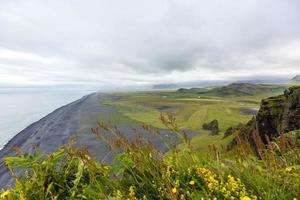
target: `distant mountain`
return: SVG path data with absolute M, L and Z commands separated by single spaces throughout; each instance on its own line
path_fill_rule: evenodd
M 274 94 L 283 92 L 286 88 L 285 86 L 279 85 L 260 84 L 242 83 L 233 83 L 226 86 L 210 88 L 200 88 L 184 89 L 180 89 L 176 92 L 183 93 L 192 93 L 200 95 L 215 96 L 250 96 L 257 95 L 261 94 L 274 93 Z
M 291 84 L 296 85 L 300 85 L 300 75 L 297 75 L 291 79 L 288 83 Z
M 151 88 L 154 89 L 174 89 L 178 88 L 178 85 L 174 84 L 159 84 L 155 85 Z

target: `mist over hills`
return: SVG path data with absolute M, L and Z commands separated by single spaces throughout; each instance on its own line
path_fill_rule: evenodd
M 242 83 L 251 84 L 270 84 L 268 85 L 275 84 L 300 84 L 300 75 L 293 77 L 280 76 L 272 77 L 265 76 L 257 77 L 242 78 L 238 79 L 226 80 L 201 80 L 197 81 L 179 82 L 173 83 L 175 82 L 165 83 L 161 83 L 155 84 L 151 86 L 151 89 L 166 89 L 187 88 L 198 88 L 209 87 L 216 86 L 214 87 L 228 85 L 234 83 L 238 83 L 238 84 Z
M 175 89 L 179 87 L 177 84 L 157 84 L 153 86 L 152 89 Z
M 282 85 L 261 84 L 241 83 L 231 83 L 231 84 L 224 86 L 217 87 L 201 88 L 196 88 L 186 89 L 182 88 L 176 91 L 179 93 L 195 93 L 199 95 L 216 96 L 250 96 L 264 94 L 279 93 L 284 91 L 287 87 Z
M 300 85 L 300 75 L 297 75 L 291 79 L 288 83 L 291 84 Z

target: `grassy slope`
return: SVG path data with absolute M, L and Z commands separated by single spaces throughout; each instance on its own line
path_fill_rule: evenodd
M 121 93 L 111 94 L 111 98 L 106 98 L 105 103 L 118 109 L 118 112 L 112 117 L 110 116 L 111 121 L 129 123 L 134 122 L 150 124 L 151 125 L 158 128 L 164 128 L 159 119 L 160 113 L 170 113 L 175 116 L 181 129 L 189 130 L 197 133 L 195 137 L 192 140 L 193 147 L 201 152 L 207 152 L 208 148 L 208 144 L 214 144 L 218 146 L 226 146 L 230 140 L 230 137 L 224 140 L 221 140 L 226 129 L 232 126 L 236 125 L 240 122 L 246 122 L 253 116 L 243 114 L 238 108 L 255 108 L 259 107 L 260 100 L 263 96 L 249 97 L 229 97 L 223 98 L 217 97 L 193 96 L 193 94 L 179 94 L 175 92 L 135 92 L 133 93 Z M 221 132 L 220 135 L 215 136 L 211 136 L 209 132 L 202 130 L 203 123 L 210 121 L 214 119 L 218 119 Z

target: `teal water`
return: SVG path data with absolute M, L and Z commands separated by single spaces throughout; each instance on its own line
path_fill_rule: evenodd
M 62 90 L 56 89 L 47 90 L 43 89 L 17 88 L 0 88 L 0 149 L 15 135 L 22 130 L 32 123 L 40 119 L 56 109 L 80 98 L 83 96 L 93 92 L 89 90 Z

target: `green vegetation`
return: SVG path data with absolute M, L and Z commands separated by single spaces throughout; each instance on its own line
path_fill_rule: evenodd
M 91 158 L 87 149 L 74 148 L 72 143 L 59 149 L 50 155 L 46 155 L 40 152 L 32 153 L 19 151 L 19 157 L 9 157 L 4 159 L 15 180 L 15 187 L 2 192 L 1 199 L 37 199 L 127 199 L 131 200 L 140 199 L 197 199 L 228 199 L 237 200 L 264 199 L 269 200 L 300 199 L 300 131 L 294 131 L 284 135 L 271 142 L 264 144 L 256 131 L 251 132 L 254 138 L 249 141 L 247 137 L 239 137 L 234 130 L 242 130 L 247 134 L 253 124 L 251 120 L 251 109 L 259 107 L 260 99 L 274 93 L 278 89 L 271 89 L 269 93 L 257 93 L 253 95 L 249 93 L 239 96 L 230 94 L 241 94 L 240 88 L 229 93 L 214 95 L 220 89 L 213 88 L 172 91 L 121 93 L 110 94 L 101 97 L 106 106 L 111 107 L 117 111 L 105 116 L 99 116 L 99 126 L 91 129 L 95 137 L 105 143 L 111 151 L 117 154 L 112 165 L 107 165 Z M 165 129 L 176 135 L 182 141 L 177 146 L 162 138 L 162 142 L 169 150 L 165 155 L 155 149 L 153 144 L 141 136 L 128 141 L 114 125 L 129 125 L 134 123 L 142 125 L 143 131 L 154 137 L 160 136 L 159 131 Z M 208 123 L 216 119 L 220 130 L 218 135 L 213 135 L 208 131 L 202 129 L 203 124 Z M 187 132 L 194 132 L 194 138 L 187 138 Z M 224 132 L 231 127 L 231 131 L 224 139 Z M 111 132 L 111 136 L 101 133 L 105 131 Z M 24 173 L 19 174 L 17 169 L 22 169 Z M 261 86 L 261 92 L 268 86 Z M 248 125 L 244 126 L 240 125 L 249 121 Z M 227 150 L 230 143 L 230 151 Z
M 99 121 L 111 121 L 117 124 L 126 124 L 138 123 L 147 124 L 154 127 L 162 129 L 166 128 L 161 123 L 159 119 L 160 113 L 169 113 L 176 117 L 177 123 L 180 128 L 190 132 L 195 133 L 191 143 L 195 142 L 196 148 L 200 150 L 201 148 L 201 153 L 206 153 L 209 149 L 207 144 L 214 144 L 219 147 L 228 145 L 232 139 L 232 136 L 226 139 L 222 139 L 225 132 L 229 127 L 233 127 L 239 124 L 248 122 L 252 117 L 251 113 L 244 113 L 242 109 L 249 110 L 259 107 L 261 96 L 220 97 L 208 96 L 200 96 L 193 93 L 179 93 L 175 91 L 151 91 L 147 92 L 117 93 L 109 95 L 102 99 L 107 106 L 111 106 L 116 109 L 117 112 L 107 120 L 107 116 L 99 118 Z M 210 132 L 202 129 L 203 123 L 208 123 L 216 119 L 218 121 L 220 131 L 218 136 L 211 136 Z
M 280 85 L 256 84 L 244 83 L 233 83 L 226 86 L 209 88 L 200 88 L 184 89 L 180 89 L 176 92 L 183 93 L 194 93 L 199 95 L 218 96 L 224 97 L 229 96 L 249 96 L 266 94 L 275 94 L 283 92 L 287 87 L 288 86 Z
M 123 136 L 118 134 L 109 126 L 102 124 L 96 129 L 92 129 L 95 136 L 100 137 L 101 129 L 110 130 L 116 136 L 116 140 L 110 144 L 113 151 L 120 148 L 124 151 L 116 156 L 114 164 L 108 166 L 91 159 L 86 149 L 75 149 L 69 146 L 58 150 L 50 155 L 45 155 L 41 153 L 21 153 L 19 157 L 9 157 L 4 159 L 16 180 L 16 186 L 2 193 L 1 198 L 6 199 L 131 199 L 239 199 L 245 200 L 254 199 L 299 199 L 300 175 L 300 170 L 299 166 L 300 160 L 298 147 L 296 148 L 299 138 L 299 132 L 295 132 L 283 137 L 277 142 L 270 143 L 267 148 L 260 149 L 262 156 L 262 160 L 254 157 L 246 141 L 241 141 L 244 145 L 239 145 L 233 150 L 235 156 L 228 157 L 224 151 L 219 151 L 213 144 L 209 153 L 205 156 L 199 156 L 190 141 L 185 137 L 185 133 L 179 130 L 174 118 L 170 115 L 161 115 L 161 121 L 166 127 L 182 138 L 182 145 L 170 149 L 169 153 L 164 156 L 154 149 L 151 143 L 141 137 L 131 141 L 126 140 Z M 25 171 L 22 176 L 18 176 L 13 172 L 20 167 Z M 151 127 L 145 127 L 151 134 Z

